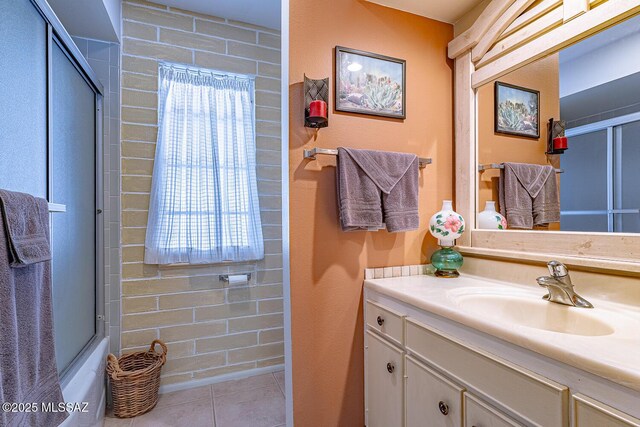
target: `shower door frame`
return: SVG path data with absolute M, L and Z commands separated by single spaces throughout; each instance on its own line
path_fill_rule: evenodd
M 615 215 L 630 214 L 636 215 L 640 213 L 640 209 L 617 209 L 615 206 L 615 190 L 619 186 L 621 169 L 618 164 L 619 158 L 619 149 L 614 145 L 622 143 L 622 136 L 621 129 L 623 125 L 636 122 L 640 122 L 640 112 L 629 114 L 584 125 L 565 130 L 565 136 L 572 137 L 593 133 L 600 131 L 606 130 L 607 143 L 607 205 L 606 210 L 598 211 L 587 210 L 583 211 L 569 211 L 561 212 L 561 215 L 580 215 L 607 214 L 607 232 L 615 232 Z
M 53 133 L 53 123 L 52 119 L 53 107 L 52 91 L 53 55 L 54 42 L 58 45 L 95 94 L 95 144 L 94 148 L 95 166 L 95 198 L 94 202 L 96 211 L 95 222 L 95 333 L 65 369 L 59 373 L 61 384 L 64 387 L 81 367 L 87 358 L 105 336 L 104 254 L 104 222 L 103 157 L 103 97 L 104 89 L 97 76 L 49 5 L 45 0 L 29 0 L 47 23 L 47 141 L 48 176 L 47 181 L 47 199 L 50 204 L 57 203 L 52 198 L 52 190 L 51 186 L 53 169 L 51 152 Z M 50 215 L 64 215 L 64 209 L 50 211 Z

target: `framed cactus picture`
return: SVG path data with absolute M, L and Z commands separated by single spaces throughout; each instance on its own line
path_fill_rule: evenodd
M 539 128 L 539 107 L 540 95 L 539 91 L 512 85 L 500 82 L 495 82 L 495 133 L 505 134 L 537 139 L 540 137 Z
M 405 97 L 406 81 L 406 61 L 382 55 L 336 46 L 335 51 L 335 68 L 336 72 L 335 97 L 335 110 L 339 111 L 403 119 L 406 117 L 406 101 Z

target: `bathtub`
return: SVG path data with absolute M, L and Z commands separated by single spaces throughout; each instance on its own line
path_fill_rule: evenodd
M 80 369 L 73 374 L 71 378 L 65 379 L 62 390 L 65 402 L 70 403 L 78 403 L 87 402 L 86 412 L 74 412 L 70 413 L 68 418 L 59 426 L 64 427 L 91 427 L 103 425 L 106 401 L 105 372 L 106 357 L 108 350 L 108 338 L 103 338 L 93 350 L 86 358 Z

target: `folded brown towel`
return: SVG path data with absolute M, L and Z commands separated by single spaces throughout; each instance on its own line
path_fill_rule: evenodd
M 56 364 L 54 343 L 51 286 L 51 269 L 49 245 L 48 201 L 25 194 L 0 190 L 0 203 L 3 213 L 0 217 L 0 299 L 2 306 L 0 313 L 0 401 L 20 403 L 58 403 L 64 401 L 60 386 Z M 14 427 L 31 426 L 58 426 L 67 416 L 66 412 L 43 412 L 39 406 L 37 412 L 0 412 L 0 426 Z M 43 237 L 48 250 L 43 249 Z M 43 262 L 35 261 L 39 259 L 48 259 Z
M 35 263 L 50 260 L 51 256 L 48 233 L 48 204 L 42 204 L 34 197 L 28 194 L 20 193 L 4 190 L 0 190 L 0 203 L 4 222 L 8 238 L 10 261 L 11 267 L 22 267 Z M 42 223 L 44 217 L 46 224 Z M 43 208 L 45 212 L 40 212 Z
M 418 206 L 418 159 L 416 155 L 410 154 L 346 148 L 338 148 L 337 187 L 338 200 L 342 231 L 377 230 L 386 227 L 389 232 L 399 232 L 417 229 L 419 225 Z
M 558 199 L 558 191 L 554 167 L 546 165 L 538 165 L 518 163 L 504 163 L 504 169 L 500 171 L 499 187 L 500 209 L 502 215 L 506 217 L 509 228 L 531 229 L 535 226 L 544 226 L 550 223 L 560 221 L 560 205 Z

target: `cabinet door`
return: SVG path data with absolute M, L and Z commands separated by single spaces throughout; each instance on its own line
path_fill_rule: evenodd
M 618 410 L 581 394 L 577 394 L 573 396 L 574 410 L 574 427 L 640 427 L 640 420 L 632 417 Z
M 403 352 L 399 349 L 368 331 L 366 331 L 366 367 L 365 390 L 366 400 L 365 404 L 366 418 L 366 426 L 371 427 L 399 427 L 403 425 L 403 358 Z
M 517 427 L 521 425 L 507 417 L 469 393 L 465 393 L 464 398 L 464 409 L 465 427 Z
M 443 334 L 436 329 L 412 319 L 406 319 L 405 332 L 405 346 L 408 352 L 416 354 L 441 371 L 447 373 L 449 377 L 459 379 L 466 387 L 476 390 L 480 395 L 489 396 L 509 413 L 513 414 L 529 425 L 549 427 L 569 426 L 568 405 L 569 394 L 567 387 L 480 349 L 469 346 L 464 342 Z
M 457 427 L 462 425 L 462 394 L 464 389 L 446 379 L 412 357 L 408 356 L 405 359 L 405 372 L 406 417 L 406 427 L 416 426 L 445 427 Z

